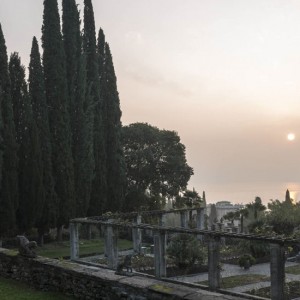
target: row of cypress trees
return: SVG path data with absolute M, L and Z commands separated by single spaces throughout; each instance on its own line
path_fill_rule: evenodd
M 0 25 L 0 236 L 15 234 L 16 228 L 20 232 L 25 232 L 36 226 L 41 237 L 51 227 L 61 228 L 73 217 L 80 217 L 88 215 L 98 215 L 106 211 L 116 211 L 123 207 L 126 180 L 125 166 L 120 139 L 121 129 L 121 113 L 115 73 L 110 49 L 102 29 L 99 30 L 97 43 L 93 9 L 91 0 L 84 0 L 84 16 L 82 33 L 80 15 L 75 0 L 62 0 L 63 13 L 61 26 L 57 0 L 44 0 L 42 35 L 43 55 L 41 59 L 37 38 L 33 38 L 30 58 L 28 82 L 25 77 L 25 70 L 18 53 L 12 53 L 8 62 L 4 36 Z

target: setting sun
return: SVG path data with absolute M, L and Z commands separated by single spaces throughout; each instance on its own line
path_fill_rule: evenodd
M 294 141 L 295 139 L 295 134 L 294 133 L 290 133 L 287 135 L 287 139 L 290 141 Z

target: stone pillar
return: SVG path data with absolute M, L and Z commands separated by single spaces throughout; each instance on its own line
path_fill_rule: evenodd
M 71 254 L 70 256 L 71 260 L 74 260 L 79 258 L 79 235 L 78 226 L 80 226 L 76 223 L 70 223 L 70 248 Z
M 284 298 L 285 273 L 285 251 L 283 245 L 277 244 L 270 244 L 270 263 L 271 285 L 271 299 L 274 300 L 283 300 Z
M 203 230 L 204 228 L 204 208 L 198 208 L 197 210 L 197 214 L 196 219 L 197 229 Z
M 215 236 L 215 237 L 211 236 L 209 239 L 208 246 L 208 278 L 209 286 L 210 290 L 215 291 L 216 291 L 216 289 L 220 288 L 220 242 L 220 237 Z
M 164 277 L 166 277 L 166 236 L 165 232 L 159 231 L 160 232 L 155 232 L 154 237 L 154 257 L 155 273 L 155 277 L 159 278 Z
M 197 211 L 196 218 L 196 223 L 197 229 L 202 230 L 204 229 L 204 208 L 197 208 L 196 213 Z M 203 240 L 203 237 L 200 233 L 198 236 L 197 234 L 197 239 L 199 240 Z
M 90 240 L 92 239 L 92 225 L 90 224 L 88 224 L 86 229 L 87 239 Z
M 141 229 L 135 228 L 132 229 L 133 246 L 134 252 L 139 254 L 141 250 L 142 237 L 141 233 Z M 139 215 L 135 218 L 134 223 L 138 225 L 141 224 L 141 215 Z
M 105 229 L 106 233 L 106 241 L 105 239 L 106 244 L 108 263 L 108 267 L 114 269 L 118 268 L 117 267 L 118 259 L 117 237 L 117 235 L 113 226 L 109 225 L 107 225 Z
M 188 228 L 188 212 L 186 211 L 181 211 L 180 213 L 181 227 L 184 228 Z
M 159 217 L 159 226 L 165 226 L 166 224 L 166 214 L 161 214 Z

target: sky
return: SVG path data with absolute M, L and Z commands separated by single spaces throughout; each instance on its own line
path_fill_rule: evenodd
M 200 193 L 205 190 L 208 202 L 227 200 L 236 203 L 248 203 L 259 195 L 265 203 L 271 199 L 283 200 L 287 187 L 294 199 L 300 201 L 300 122 L 300 0 L 162 0 L 93 0 L 97 32 L 102 27 L 110 44 L 117 76 L 122 112 L 122 123 L 146 122 L 161 129 L 176 130 L 185 146 L 188 164 L 195 170 L 188 187 L 194 188 Z M 36 36 L 40 42 L 43 10 L 43 0 L 0 0 L 0 21 L 9 53 L 18 51 L 24 65 L 28 67 L 32 37 Z M 295 141 L 287 141 L 287 133 L 295 133 Z M 79 8 L 83 11 L 83 0 L 78 0 Z

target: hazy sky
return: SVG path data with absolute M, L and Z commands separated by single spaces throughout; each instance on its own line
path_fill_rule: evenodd
M 235 202 L 248 202 L 260 195 L 265 202 L 272 198 L 284 199 L 285 188 L 289 188 L 296 199 L 300 188 L 300 0 L 97 0 L 93 0 L 97 30 L 102 27 L 111 46 L 118 80 L 123 124 L 138 122 L 147 122 L 158 127 L 177 131 L 186 147 L 188 163 L 195 169 L 189 187 L 195 187 L 199 192 L 206 191 L 208 202 L 231 200 Z M 40 40 L 42 22 L 43 0 L 0 0 L 0 20 L 9 52 L 18 51 L 27 67 L 33 34 Z M 296 139 L 289 143 L 286 137 L 289 132 L 295 133 Z M 79 3 L 82 10 L 82 0 Z

